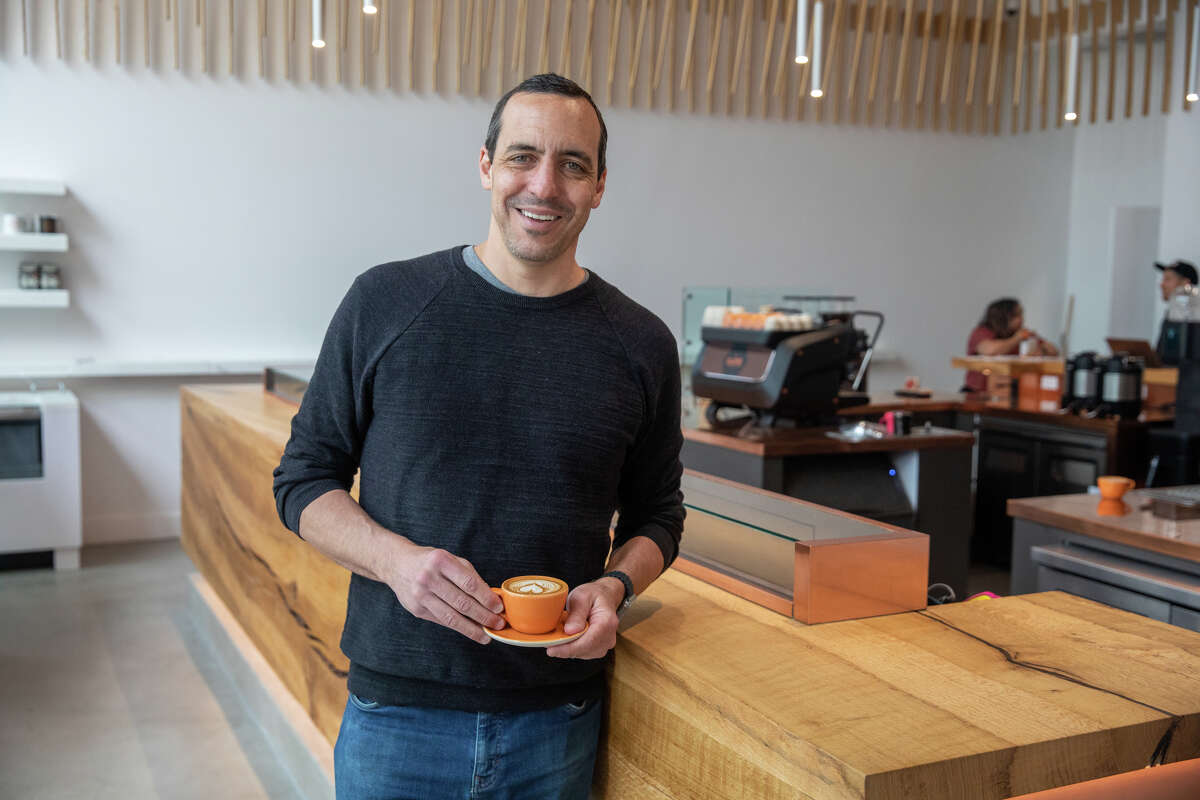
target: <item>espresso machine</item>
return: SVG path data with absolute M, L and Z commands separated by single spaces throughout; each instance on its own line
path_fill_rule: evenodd
M 725 408 L 746 409 L 758 426 L 771 427 L 783 419 L 798 425 L 818 423 L 830 419 L 839 409 L 865 404 L 869 398 L 862 389 L 873 350 L 883 323 L 883 315 L 877 312 L 855 311 L 812 317 L 807 314 L 774 313 L 767 315 L 737 313 L 707 320 L 702 329 L 703 346 L 692 372 L 692 392 L 697 396 L 711 399 L 706 414 L 711 425 L 719 424 L 718 413 Z M 876 328 L 870 337 L 852 324 L 857 316 L 876 319 Z M 751 318 L 745 323 L 757 327 L 734 327 L 746 318 Z

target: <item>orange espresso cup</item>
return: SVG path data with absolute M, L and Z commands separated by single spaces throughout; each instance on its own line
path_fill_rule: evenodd
M 1100 476 L 1096 480 L 1102 498 L 1108 500 L 1120 500 L 1126 492 L 1135 486 L 1135 481 L 1129 478 L 1121 476 Z
M 529 575 L 511 578 L 505 581 L 500 588 L 491 587 L 492 591 L 500 597 L 504 606 L 504 613 L 509 625 L 517 631 L 529 634 L 541 634 L 553 631 L 559 622 L 566 603 L 568 588 L 566 582 L 549 576 Z

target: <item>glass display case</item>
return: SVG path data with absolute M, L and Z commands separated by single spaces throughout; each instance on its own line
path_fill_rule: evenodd
M 928 536 L 687 469 L 681 482 L 687 516 L 676 569 L 772 610 L 808 623 L 858 618 L 925 608 L 928 579 Z

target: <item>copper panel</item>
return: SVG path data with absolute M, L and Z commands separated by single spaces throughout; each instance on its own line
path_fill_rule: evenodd
M 1139 800 L 1194 800 L 1200 793 L 1200 759 L 1191 759 L 1186 761 L 1163 765 L 1150 769 L 1143 769 L 1038 792 L 1016 796 L 1011 800 L 1128 800 L 1133 797 Z
M 793 617 L 808 624 L 861 618 L 926 608 L 928 577 L 928 537 L 922 533 L 909 536 L 869 537 L 858 540 L 836 540 L 796 542 L 796 551 L 793 608 Z

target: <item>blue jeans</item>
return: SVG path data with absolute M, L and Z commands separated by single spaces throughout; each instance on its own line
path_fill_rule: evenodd
M 334 753 L 337 800 L 438 800 L 456 798 L 588 799 L 601 725 L 601 702 L 593 700 L 578 706 L 570 704 L 541 711 L 514 713 L 480 713 L 401 706 L 385 706 L 349 695 Z

